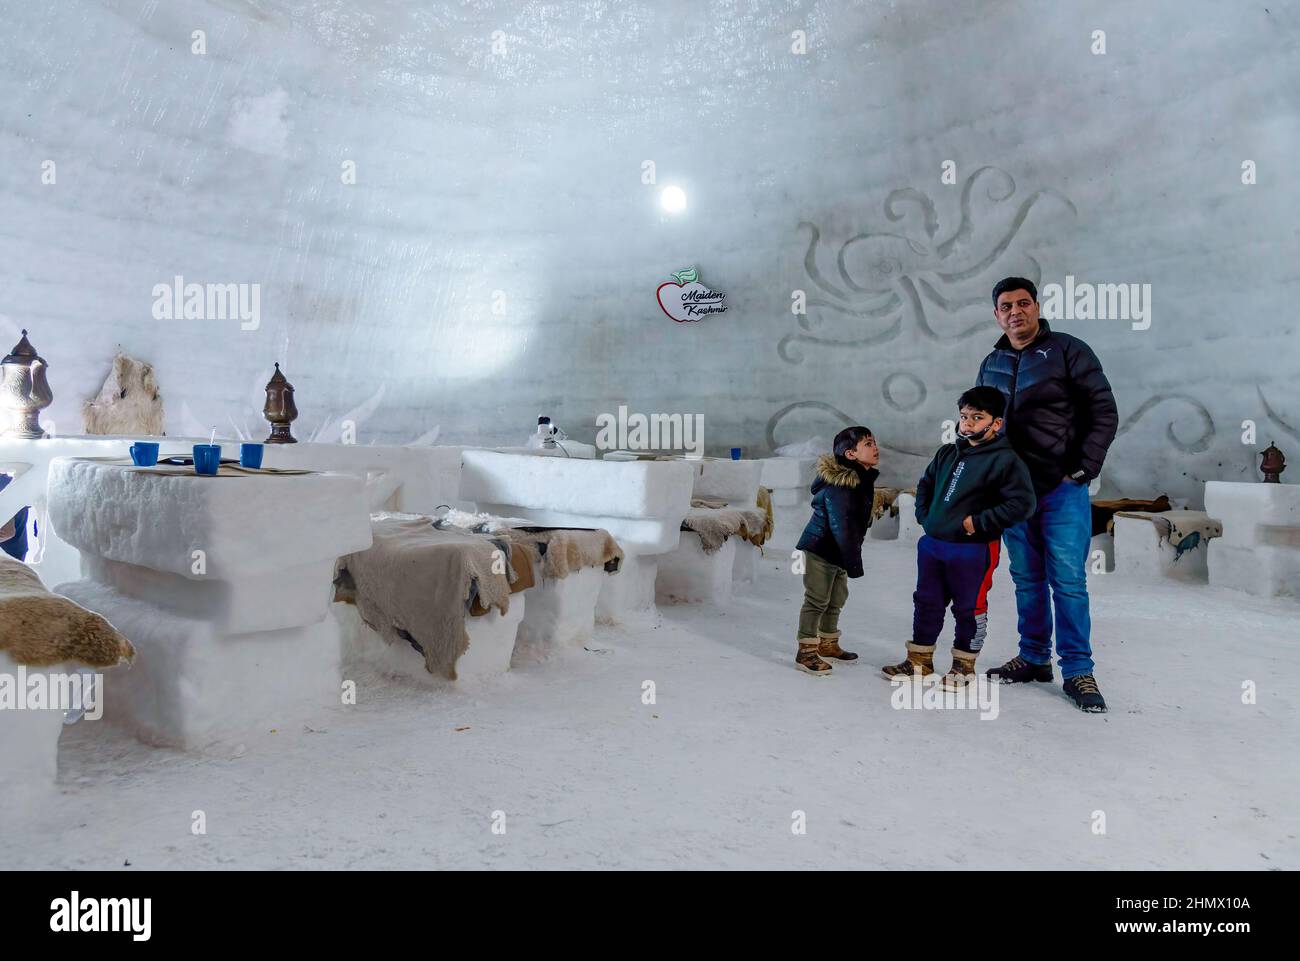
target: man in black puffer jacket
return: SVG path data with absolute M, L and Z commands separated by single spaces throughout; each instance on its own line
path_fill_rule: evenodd
M 1092 348 L 1078 338 L 1052 330 L 1039 316 L 1036 286 L 1026 278 L 1012 277 L 1000 281 L 993 290 L 995 315 L 1004 335 L 981 364 L 977 384 L 998 388 L 1007 398 L 1004 433 L 1030 470 L 1038 506 L 1032 518 L 1004 532 L 1019 609 L 1020 654 L 988 675 L 1007 683 L 1052 680 L 1051 657 L 1054 618 L 1056 646 L 1066 693 L 1086 712 L 1104 712 L 1106 707 L 1093 675 L 1086 568 L 1092 530 L 1088 483 L 1099 474 L 1118 425 L 1117 406 L 1109 383 Z

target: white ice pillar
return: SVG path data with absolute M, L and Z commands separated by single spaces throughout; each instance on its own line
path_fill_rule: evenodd
M 685 531 L 676 550 L 663 556 L 659 565 L 655 589 L 658 603 L 704 603 L 723 608 L 729 605 L 732 598 L 735 561 L 737 543 L 745 543 L 737 537 L 728 537 L 717 551 L 705 553 L 699 534 L 693 531 Z

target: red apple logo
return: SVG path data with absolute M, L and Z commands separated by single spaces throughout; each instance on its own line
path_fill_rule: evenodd
M 678 323 L 697 322 L 710 314 L 725 312 L 727 308 L 724 303 L 725 294 L 713 290 L 698 281 L 698 271 L 694 266 L 671 274 L 675 281 L 660 285 L 656 292 L 659 305 L 666 315 Z

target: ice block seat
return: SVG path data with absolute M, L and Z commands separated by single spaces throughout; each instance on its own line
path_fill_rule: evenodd
M 898 527 L 897 540 L 903 543 L 915 544 L 925 532 L 916 518 L 915 492 L 901 491 L 894 502 L 898 512 Z
M 747 560 L 737 560 L 738 551 L 745 551 L 742 557 L 752 560 L 748 552 L 759 550 L 770 534 L 766 511 L 758 507 L 740 508 L 728 506 L 722 508 L 692 507 L 683 521 L 682 537 L 676 549 L 661 556 L 656 583 L 656 600 L 661 603 L 710 603 L 723 607 L 730 601 L 739 566 L 743 578 Z
M 136 646 L 137 663 L 106 691 L 105 717 L 122 723 L 147 742 L 189 748 L 232 739 L 299 721 L 339 701 L 339 651 L 337 631 L 327 612 L 335 559 L 370 544 L 368 511 L 360 478 L 346 474 L 318 473 L 223 476 L 173 475 L 108 459 L 58 458 L 50 463 L 49 512 L 58 537 L 81 552 L 83 579 L 59 586 L 58 591 L 107 618 Z
M 683 531 L 678 548 L 660 558 L 655 585 L 656 601 L 664 604 L 687 603 L 703 603 L 725 608 L 732 600 L 737 538 L 728 538 L 713 551 L 706 551 L 700 535 L 693 531 Z
M 94 697 L 86 696 L 83 671 L 106 671 L 128 662 L 135 655 L 131 644 L 103 618 L 68 599 L 49 592 L 32 568 L 0 551 L 0 755 L 4 769 L 0 781 L 0 806 L 6 809 L 39 805 L 52 793 L 56 776 L 58 744 L 66 710 L 84 706 L 92 717 L 100 713 L 94 699 L 102 695 L 102 679 Z
M 894 540 L 898 538 L 900 527 L 900 512 L 897 499 L 903 493 L 915 494 L 912 490 L 905 491 L 899 488 L 878 485 L 875 489 L 872 516 L 873 520 L 868 533 L 872 539 L 883 540 Z
M 1093 535 L 1090 541 L 1089 552 L 1089 559 L 1087 565 L 1088 573 L 1104 573 L 1115 572 L 1115 537 L 1112 525 L 1112 531 Z
M 692 510 L 683 524 L 683 530 L 694 530 L 700 537 L 706 553 L 712 553 L 721 539 L 739 534 L 735 543 L 732 576 L 733 587 L 753 583 L 757 574 L 757 562 L 764 544 L 772 539 L 775 529 L 776 512 L 772 501 L 772 491 L 760 482 L 763 472 L 763 462 L 759 460 L 728 460 L 706 459 L 697 462 L 697 473 L 692 495 Z M 705 507 L 722 508 L 731 511 L 741 510 L 743 516 L 735 518 L 719 514 L 720 521 L 714 522 Z
M 1210 540 L 1222 536 L 1222 525 L 1204 512 L 1184 510 L 1172 510 L 1161 512 L 1135 511 L 1118 511 L 1113 516 L 1114 572 L 1133 580 L 1169 579 L 1205 584 L 1208 580 L 1207 558 L 1210 552 Z
M 771 490 L 775 525 L 771 541 L 774 546 L 786 550 L 792 550 L 809 519 L 811 498 L 810 487 L 815 475 L 815 458 L 774 457 L 757 460 L 761 466 L 760 483 Z
M 735 554 L 732 575 L 733 589 L 753 584 L 757 580 L 758 562 L 763 553 L 763 549 L 743 539 L 734 539 L 735 547 Z
M 626 554 L 619 575 L 604 580 L 597 603 L 597 620 L 614 623 L 638 621 L 654 615 L 654 587 L 658 556 L 677 547 L 681 523 L 689 509 L 696 471 L 692 463 L 684 461 L 617 461 L 528 456 L 468 448 L 463 452 L 460 497 L 489 513 L 523 517 L 544 526 L 606 529 Z
M 515 647 L 516 659 L 537 659 L 560 649 L 583 646 L 593 636 L 596 604 L 601 586 L 607 578 L 618 575 L 625 555 L 612 536 L 603 529 L 554 528 L 534 525 L 529 522 L 486 514 L 451 510 L 439 517 L 438 524 L 480 533 L 492 533 L 509 541 L 512 549 L 527 552 L 536 583 L 529 592 L 525 614 L 520 622 Z
M 1300 485 L 1289 484 L 1219 482 L 1210 481 L 1205 486 L 1205 510 L 1222 523 L 1223 536 L 1214 546 L 1208 565 L 1210 585 L 1230 588 L 1265 597 L 1300 597 Z
M 522 592 L 534 586 L 537 574 L 530 552 L 501 532 L 476 533 L 415 514 L 382 512 L 372 515 L 373 545 L 341 559 L 335 581 L 334 601 L 355 606 L 361 626 L 346 617 L 345 650 L 348 660 L 388 666 L 399 673 L 424 673 L 449 680 L 498 674 L 509 669 L 525 604 Z M 382 655 L 371 651 L 376 645 L 392 649 Z
M 604 529 L 580 530 L 556 528 L 523 527 L 509 529 L 505 532 L 515 546 L 531 552 L 533 565 L 540 573 L 539 582 L 530 593 L 526 612 L 520 624 L 516 647 L 516 655 L 539 656 L 563 648 L 580 647 L 590 640 L 594 631 L 596 608 L 602 586 L 612 577 L 620 576 L 624 553 L 612 536 Z
M 525 593 L 513 597 L 507 611 L 494 608 L 482 614 L 468 617 L 464 624 L 466 651 L 455 663 L 457 678 L 454 682 L 445 675 L 428 672 L 423 652 L 406 644 L 389 642 L 363 620 L 357 606 L 345 603 L 333 603 L 332 610 L 343 640 L 344 668 L 349 676 L 359 670 L 372 672 L 422 687 L 434 687 L 454 683 L 471 683 L 503 674 L 510 669 L 520 625 L 526 613 Z
M 530 592 L 527 610 L 519 626 L 515 652 L 517 657 L 533 657 L 544 656 L 560 649 L 582 647 L 593 637 L 597 604 L 602 587 L 611 574 L 594 567 L 583 567 L 559 579 L 546 579 Z

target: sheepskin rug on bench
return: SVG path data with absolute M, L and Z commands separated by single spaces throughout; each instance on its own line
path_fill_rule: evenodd
M 67 704 L 29 702 L 29 686 L 35 681 L 47 691 L 55 688 L 55 676 L 73 674 L 83 667 L 104 669 L 134 658 L 134 647 L 102 617 L 66 598 L 49 592 L 32 568 L 0 551 L 0 681 L 15 700 L 0 711 L 0 756 L 5 768 L 0 780 L 0 808 L 26 808 L 39 806 L 54 788 L 57 774 L 58 745 Z
M 103 668 L 115 666 L 134 657 L 134 650 L 130 642 L 100 615 L 86 609 L 67 598 L 47 591 L 34 569 L 0 551 L 0 650 L 17 664 L 29 667 L 48 667 L 67 662 L 77 662 L 88 667 Z

